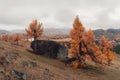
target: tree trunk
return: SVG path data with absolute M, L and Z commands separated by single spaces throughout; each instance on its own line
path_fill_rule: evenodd
M 79 55 L 82 56 L 82 43 L 80 41 L 79 46 Z
M 17 42 L 17 45 L 19 45 L 19 41 L 15 41 Z
M 92 51 L 90 51 L 85 43 L 83 41 L 83 44 L 87 51 L 88 52 L 84 53 L 90 55 L 91 59 L 95 62 L 98 60 L 96 58 Z
M 34 49 L 35 47 L 34 52 L 37 53 L 37 44 L 36 40 L 37 40 L 36 34 L 36 30 L 34 30 L 34 37 L 35 45 Z

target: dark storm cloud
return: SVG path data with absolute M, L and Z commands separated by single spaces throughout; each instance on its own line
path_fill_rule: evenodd
M 120 1 L 118 0 L 0 0 L 0 29 L 4 29 L 7 28 L 8 30 L 8 26 L 12 27 L 9 29 L 15 29 L 19 28 L 17 27 L 18 25 L 20 29 L 27 27 L 30 22 L 34 19 L 37 19 L 43 23 L 45 27 L 51 27 L 49 26 L 55 27 L 62 28 L 65 26 L 71 27 L 72 25 L 72 23 L 76 15 L 79 15 L 80 19 L 84 25 L 85 27 L 90 28 L 96 29 L 97 28 L 113 28 L 113 26 L 117 26 L 114 28 L 120 28 L 119 26 L 120 16 L 120 8 L 119 10 Z

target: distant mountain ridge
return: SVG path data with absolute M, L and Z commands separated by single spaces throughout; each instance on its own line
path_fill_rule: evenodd
M 65 28 L 67 29 L 59 28 L 48 28 L 44 29 L 43 35 L 68 35 L 70 31 L 70 29 Z
M 43 35 L 51 35 L 49 36 L 56 35 L 66 35 L 67 34 L 68 35 L 70 31 L 70 29 L 65 28 L 67 29 L 59 28 L 44 28 L 43 33 Z M 25 32 L 24 28 L 23 30 L 13 30 L 9 31 L 11 34 L 16 33 L 25 33 Z
M 101 29 L 97 29 L 92 31 L 94 32 L 94 33 L 97 38 L 99 38 L 104 35 L 108 38 L 111 39 L 115 38 L 117 35 L 120 35 L 120 29 L 106 29 L 108 30 Z M 71 28 L 45 28 L 43 34 L 44 35 L 52 36 L 57 35 L 69 35 L 70 29 Z M 9 31 L 5 30 L 0 30 L 0 34 L 7 34 L 20 33 L 25 33 L 25 30 L 13 30 Z
M 104 36 L 110 39 L 114 39 L 117 35 L 120 35 L 120 29 L 109 29 L 105 30 L 101 29 L 98 29 L 93 31 L 96 37 L 99 38 L 104 35 L 106 35 Z
M 0 33 L 0 35 L 7 34 L 11 33 L 10 32 L 6 30 L 2 30 L 1 28 Z

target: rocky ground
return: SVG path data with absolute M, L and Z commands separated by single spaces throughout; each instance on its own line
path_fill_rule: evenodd
M 84 68 L 80 69 L 75 69 L 69 66 L 65 66 L 64 63 L 59 60 L 52 59 L 48 58 L 38 55 L 36 55 L 32 53 L 30 48 L 29 47 L 30 43 L 25 42 L 18 46 L 16 45 L 14 45 L 9 42 L 0 41 L 0 80 L 120 80 L 120 55 L 115 55 L 117 56 L 115 62 L 114 60 L 110 66 L 108 66 L 92 65 L 88 65 Z

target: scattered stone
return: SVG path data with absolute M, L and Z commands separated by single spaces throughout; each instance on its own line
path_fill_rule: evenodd
M 32 61 L 30 61 L 30 63 L 33 67 L 37 67 L 37 63 Z
M 4 74 L 5 72 L 5 70 L 4 69 L 0 69 L 0 74 Z
M 12 58 L 16 60 L 19 55 L 19 53 L 18 52 L 14 52 L 12 56 Z
M 14 52 L 15 55 L 19 56 L 19 53 L 18 52 Z
M 23 61 L 20 63 L 24 66 L 27 66 L 28 68 L 29 65 L 27 61 Z
M 6 62 L 9 63 L 10 63 L 10 59 L 9 61 L 8 56 L 6 53 L 4 57 Z
M 20 59 L 21 57 L 18 52 L 12 52 L 12 54 L 9 54 L 8 58 L 10 61 L 14 61 L 17 60 L 18 56 Z
M 44 74 L 48 75 L 49 73 L 49 69 L 45 68 L 44 70 Z
M 22 73 L 24 72 L 15 71 L 17 70 L 12 70 L 10 73 L 11 75 L 20 80 L 26 80 L 27 79 L 26 74 Z
M 21 45 L 18 46 L 23 47 L 25 46 L 21 44 Z
M 11 80 L 10 77 L 11 76 L 6 76 L 5 75 L 4 80 Z
M 5 50 L 5 48 L 1 46 L 0 47 L 1 50 Z
M 5 57 L 0 57 L 0 64 L 3 65 L 11 63 L 10 62 L 7 56 L 3 56 Z

